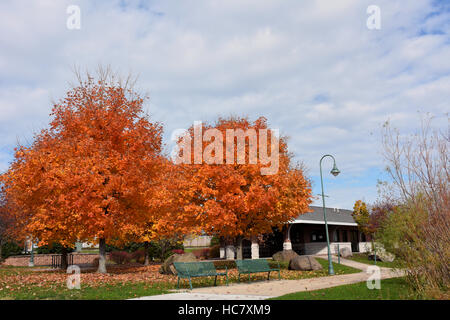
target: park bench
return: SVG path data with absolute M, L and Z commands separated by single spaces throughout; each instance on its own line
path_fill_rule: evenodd
M 189 279 L 190 287 L 192 291 L 192 285 L 191 278 L 196 277 L 204 277 L 213 276 L 215 277 L 214 284 L 216 286 L 217 276 L 226 276 L 226 283 L 228 286 L 228 278 L 227 269 L 225 266 L 225 272 L 217 272 L 213 262 L 174 262 L 174 266 L 177 272 L 178 277 L 177 288 L 178 290 L 181 277 Z
M 240 275 L 243 274 L 248 274 L 249 280 L 250 282 L 250 277 L 251 273 L 269 272 L 268 273 L 267 280 L 269 280 L 270 274 L 270 272 L 274 271 L 278 271 L 278 276 L 279 280 L 281 279 L 280 272 L 280 266 L 278 262 L 278 268 L 271 268 L 269 265 L 268 260 L 264 259 L 255 259 L 253 260 L 237 260 L 235 261 L 239 272 L 238 280 L 240 283 Z

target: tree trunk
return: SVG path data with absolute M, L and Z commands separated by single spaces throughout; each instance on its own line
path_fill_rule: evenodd
M 147 266 L 150 264 L 149 251 L 149 243 L 147 240 L 144 244 L 145 256 L 145 260 L 144 265 Z
M 104 238 L 101 238 L 99 241 L 99 263 L 97 273 L 107 273 L 106 266 L 106 243 Z
M 0 262 L 3 261 L 2 255 L 2 251 L 3 241 L 4 240 L 0 239 Z
M 68 251 L 66 247 L 62 247 L 61 256 L 61 269 L 63 270 L 67 270 L 68 266 Z
M 238 260 L 242 260 L 243 258 L 243 238 L 242 236 L 238 236 L 237 239 L 237 258 Z

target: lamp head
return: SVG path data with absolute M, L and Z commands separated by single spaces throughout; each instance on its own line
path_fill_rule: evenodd
M 330 172 L 332 175 L 336 177 L 338 174 L 339 176 L 340 171 L 337 167 L 335 163 L 331 171 Z

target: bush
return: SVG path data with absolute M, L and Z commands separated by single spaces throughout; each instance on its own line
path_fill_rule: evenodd
M 220 257 L 220 245 L 215 245 L 210 248 L 208 257 L 211 259 L 218 258 Z
M 22 254 L 23 250 L 23 247 L 19 246 L 17 243 L 13 242 L 7 242 L 2 244 L 2 253 L 0 259 L 1 260 L 2 258 L 5 259 L 9 257 L 9 256 L 18 255 Z
M 213 236 L 210 242 L 210 247 L 213 247 L 217 245 L 220 245 L 220 238 L 216 236 Z
M 186 252 L 182 249 L 173 249 L 172 252 L 174 254 L 183 254 Z
M 131 259 L 138 263 L 144 264 L 145 262 L 145 251 L 144 249 L 140 249 L 138 250 L 137 250 L 131 254 Z
M 132 255 L 129 253 L 125 251 L 112 251 L 110 254 L 110 259 L 117 264 L 122 265 L 130 262 L 132 258 Z
M 61 254 L 63 249 L 63 247 L 60 243 L 56 243 L 56 242 L 49 245 L 40 246 L 36 249 L 36 253 L 39 254 Z M 68 253 L 70 253 L 74 251 L 74 248 L 72 247 L 66 247 L 67 254 Z

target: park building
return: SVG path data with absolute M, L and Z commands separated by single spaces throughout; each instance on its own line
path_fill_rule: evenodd
M 243 250 L 242 254 L 244 259 L 253 259 L 270 257 L 275 253 L 282 250 L 293 250 L 300 255 L 316 255 L 327 254 L 327 247 L 323 207 L 315 206 L 310 206 L 311 212 L 300 214 L 297 218 L 286 225 L 282 230 L 275 230 L 270 234 L 264 235 L 258 239 L 244 239 L 243 244 Z M 371 246 L 369 241 L 363 233 L 358 230 L 357 223 L 354 221 L 351 210 L 332 208 L 326 208 L 327 221 L 329 234 L 330 248 L 332 254 L 336 254 L 342 248 L 348 248 L 353 252 L 366 252 L 370 251 Z M 220 258 L 225 259 L 236 259 L 237 255 L 236 244 L 232 243 L 221 242 L 220 254 Z M 201 247 L 208 246 L 211 239 L 208 235 L 198 237 L 187 237 L 184 242 L 185 247 Z

